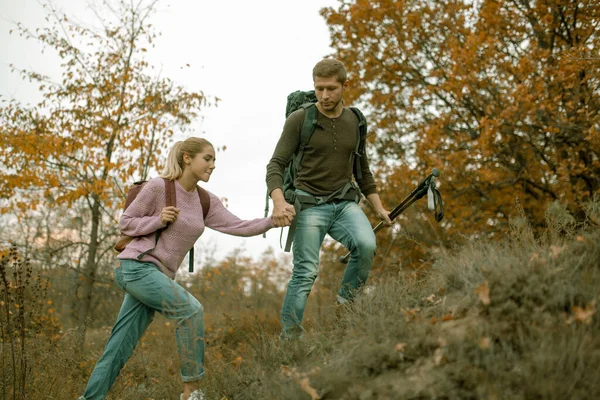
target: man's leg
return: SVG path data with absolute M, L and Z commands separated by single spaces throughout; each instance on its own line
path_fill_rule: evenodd
M 332 205 L 324 204 L 301 211 L 297 216 L 298 219 L 293 244 L 293 266 L 292 277 L 288 285 L 281 313 L 282 332 L 280 337 L 287 338 L 295 338 L 301 336 L 303 329 L 301 324 L 308 296 L 311 290 L 318 273 L 319 255 L 320 248 L 326 233 L 331 223 Z
M 342 278 L 341 287 L 338 292 L 338 301 L 341 303 L 352 300 L 362 285 L 366 283 L 373 261 L 376 249 L 376 240 L 370 222 L 358 204 L 348 201 L 335 204 L 335 218 L 329 232 L 330 236 L 344 245 L 351 253 L 349 261 Z

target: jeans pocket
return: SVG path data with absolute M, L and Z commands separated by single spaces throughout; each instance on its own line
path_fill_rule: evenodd
M 123 274 L 122 270 L 120 266 L 117 266 L 114 270 L 114 274 L 115 280 L 117 284 L 121 289 L 125 290 L 125 287 L 126 285 L 123 278 Z

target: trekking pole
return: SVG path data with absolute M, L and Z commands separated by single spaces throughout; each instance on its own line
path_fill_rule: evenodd
M 436 211 L 436 205 L 440 205 L 440 211 L 436 213 L 435 218 L 438 223 L 443 217 L 443 205 L 440 195 L 436 188 L 435 179 L 440 176 L 440 172 L 438 168 L 433 168 L 431 174 L 424 180 L 398 205 L 388 215 L 391 221 L 392 221 L 417 200 L 428 194 L 428 208 Z M 384 227 L 384 221 L 380 221 L 373 230 L 375 234 Z M 340 261 L 345 264 L 349 261 L 350 255 L 349 251 L 346 255 L 340 257 Z

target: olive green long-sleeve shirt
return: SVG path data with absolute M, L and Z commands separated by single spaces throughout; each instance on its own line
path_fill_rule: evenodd
M 359 120 L 352 110 L 345 108 L 338 118 L 330 118 L 317 111 L 317 125 L 304 151 L 298 174 L 294 183 L 295 187 L 317 196 L 327 196 L 351 181 L 353 172 L 353 162 L 352 155 L 355 150 L 359 134 L 358 124 Z M 305 113 L 304 109 L 300 109 L 290 114 L 286 121 L 281 135 L 267 168 L 266 180 L 269 194 L 276 188 L 281 188 L 283 183 L 283 174 L 286 167 L 299 146 L 301 130 Z M 370 170 L 367 155 L 363 154 L 360 159 L 360 163 L 362 174 L 362 180 L 357 182 L 362 193 L 366 196 L 376 192 L 376 185 Z

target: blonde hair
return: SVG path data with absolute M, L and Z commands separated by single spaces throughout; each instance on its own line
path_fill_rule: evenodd
M 185 153 L 186 154 L 193 158 L 197 154 L 202 152 L 207 146 L 213 147 L 211 143 L 204 138 L 191 137 L 183 141 L 176 142 L 170 150 L 168 156 L 166 165 L 162 173 L 160 176 L 165 179 L 174 180 L 178 178 L 183 174 L 184 166 L 183 158 Z
M 345 67 L 342 62 L 336 59 L 332 58 L 325 58 L 320 61 L 314 66 L 313 71 L 313 80 L 317 77 L 325 77 L 323 78 L 335 77 L 338 82 L 342 84 L 346 83 L 347 77 L 347 73 Z

